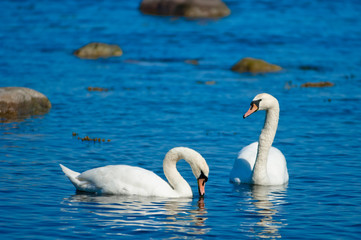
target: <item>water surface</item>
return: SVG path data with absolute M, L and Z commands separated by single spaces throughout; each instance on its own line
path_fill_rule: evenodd
M 144 16 L 138 10 L 139 1 L 109 1 L 99 2 L 66 0 L 61 2 L 31 1 L 1 1 L 0 46 L 0 85 L 30 87 L 47 95 L 53 106 L 48 114 L 14 122 L 0 124 L 0 217 L 0 235 L 5 239 L 93 239 L 97 238 L 218 239 L 261 239 L 265 238 L 304 239 L 356 239 L 361 236 L 360 151 L 361 57 L 361 4 L 357 1 L 225 1 L 233 13 L 229 17 L 216 20 L 193 20 L 181 18 Z M 59 162 L 79 172 L 95 167 L 112 164 L 126 164 L 143 167 L 155 172 L 163 178 L 162 161 L 167 151 L 176 146 L 190 147 L 201 153 L 209 164 L 210 172 L 205 199 L 168 199 L 78 194 L 60 170 Z M 264 112 L 258 112 L 243 121 L 242 117 L 254 95 L 266 91 L 279 99 L 281 109 L 279 126 L 274 145 L 286 155 L 290 177 L 289 185 L 281 187 L 234 186 L 227 180 L 235 158 L 242 147 L 257 140 L 264 121 Z M 83 60 L 71 55 L 74 50 L 92 41 L 118 44 L 125 54 L 118 58 Z M 279 73 L 255 75 L 234 73 L 228 69 L 243 57 L 256 57 L 281 66 L 285 69 Z M 178 167 L 197 194 L 196 184 L 189 167 L 185 162 L 179 162 Z M 331 81 L 335 86 L 327 88 L 300 88 L 303 82 Z M 72 136 L 73 131 L 81 136 L 99 137 L 112 140 L 104 143 L 83 142 Z M 88 92 L 87 87 L 100 87 L 110 89 L 105 92 Z M 188 64 L 186 60 L 198 60 L 198 65 Z M 215 84 L 204 84 L 212 80 Z

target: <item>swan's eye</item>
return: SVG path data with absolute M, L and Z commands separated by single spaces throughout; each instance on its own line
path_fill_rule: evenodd
M 259 105 L 262 99 L 258 99 L 260 100 L 256 100 L 252 101 L 250 105 L 251 105 L 251 111 L 252 109 L 254 104 L 257 108 L 258 109 L 259 109 Z
M 203 172 L 202 170 L 201 173 L 198 179 L 204 179 L 203 186 L 208 180 L 208 178 Z
M 208 177 L 203 178 L 206 180 L 204 182 L 203 185 L 208 181 Z

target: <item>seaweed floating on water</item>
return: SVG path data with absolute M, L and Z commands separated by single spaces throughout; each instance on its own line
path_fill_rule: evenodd
M 334 83 L 327 81 L 325 82 L 309 82 L 303 83 L 300 87 L 306 87 L 304 88 L 313 87 L 330 87 L 334 86 Z M 294 88 L 298 87 L 298 86 L 292 83 L 292 81 L 287 81 L 284 86 L 284 89 L 289 90 L 292 88 Z
M 321 68 L 319 66 L 309 65 L 302 65 L 298 68 L 301 70 L 306 71 L 311 71 L 309 70 L 314 71 L 321 71 Z
M 188 64 L 195 65 L 199 65 L 199 64 L 198 60 L 193 59 L 190 59 L 183 61 Z
M 78 133 L 73 132 L 72 135 L 72 136 L 76 137 L 74 136 L 78 136 L 78 138 L 76 139 L 83 141 L 81 142 L 86 141 L 87 141 L 100 142 L 98 143 L 103 142 L 108 142 L 112 141 L 110 139 L 98 138 L 92 138 L 88 136 L 83 137 L 79 137 Z
M 334 86 L 334 83 L 332 83 L 327 81 L 325 82 L 307 82 L 301 85 L 301 87 L 330 87 Z
M 87 90 L 90 91 L 101 91 L 106 92 L 110 90 L 106 88 L 96 87 L 88 87 Z
M 212 80 L 214 81 L 196 81 L 197 84 L 214 85 L 216 84 L 216 81 Z
M 287 81 L 284 86 L 284 89 L 289 90 L 292 88 L 296 88 L 298 86 L 294 84 L 293 85 L 292 81 Z

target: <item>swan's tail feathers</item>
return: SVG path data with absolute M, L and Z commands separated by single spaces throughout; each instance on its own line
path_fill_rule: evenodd
M 64 173 L 69 179 L 74 178 L 75 178 L 80 175 L 80 173 L 73 171 L 70 169 L 61 164 L 59 164 L 61 168 Z
M 76 188 L 76 189 L 80 191 L 91 192 L 96 192 L 97 190 L 95 186 L 89 182 L 80 178 L 79 179 L 80 173 L 74 171 L 66 167 L 61 164 L 59 164 L 62 169 L 62 170 Z

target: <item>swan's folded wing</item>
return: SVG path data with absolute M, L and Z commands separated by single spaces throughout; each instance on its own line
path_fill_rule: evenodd
M 230 182 L 239 184 L 242 183 L 251 183 L 252 181 L 252 172 L 254 165 L 257 153 L 258 142 L 255 142 L 243 148 L 239 153 L 237 158 L 235 159 L 233 167 L 230 174 Z
M 89 170 L 81 174 L 78 178 L 80 180 L 89 183 L 97 189 L 97 192 L 104 194 L 131 195 L 150 196 L 160 196 L 169 197 L 170 195 L 174 195 L 174 191 L 167 182 L 154 173 L 148 170 L 142 168 L 125 165 L 111 165 L 102 167 Z

